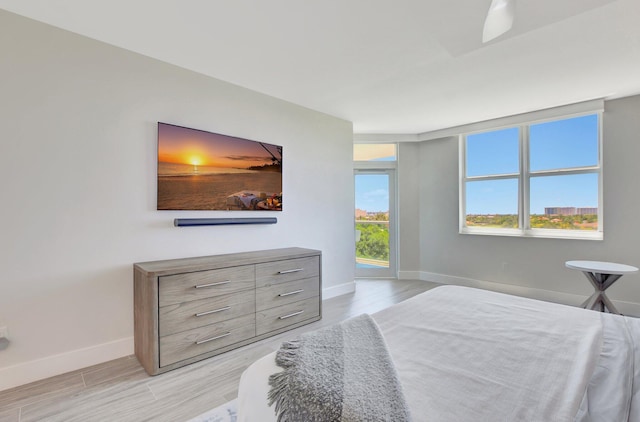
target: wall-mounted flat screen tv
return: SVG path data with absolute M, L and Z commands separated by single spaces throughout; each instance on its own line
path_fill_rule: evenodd
M 158 122 L 157 210 L 251 210 L 282 211 L 282 146 Z

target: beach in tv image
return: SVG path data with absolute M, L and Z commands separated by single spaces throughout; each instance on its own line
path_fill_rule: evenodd
M 263 210 L 282 211 L 282 147 L 266 143 L 158 122 L 157 210 Z

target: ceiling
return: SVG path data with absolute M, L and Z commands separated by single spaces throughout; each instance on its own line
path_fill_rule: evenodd
M 355 133 L 415 134 L 597 98 L 616 98 L 640 93 L 640 0 L 516 0 L 516 16 L 512 31 L 486 44 L 481 43 L 483 23 L 491 0 L 73 0 L 0 0 L 0 8 L 46 23 L 353 122 Z

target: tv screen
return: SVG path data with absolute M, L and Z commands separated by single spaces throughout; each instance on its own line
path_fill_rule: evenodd
M 276 145 L 158 122 L 157 210 L 231 210 L 282 211 L 282 147 Z

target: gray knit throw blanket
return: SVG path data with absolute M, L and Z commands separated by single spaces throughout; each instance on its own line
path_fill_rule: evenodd
M 278 422 L 319 422 L 340 421 L 347 422 L 410 421 L 410 416 L 396 371 L 379 328 L 369 315 L 364 314 L 330 327 L 304 334 L 297 340 L 284 343 L 276 355 L 276 363 L 284 370 L 270 376 L 269 406 L 274 404 Z

